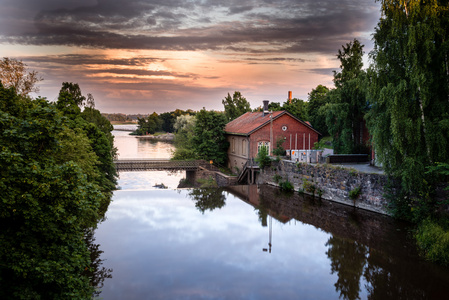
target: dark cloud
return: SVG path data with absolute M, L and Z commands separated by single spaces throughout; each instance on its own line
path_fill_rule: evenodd
M 12 26 L 0 26 L 0 41 L 18 44 L 35 45 L 62 45 L 119 49 L 195 50 L 240 49 L 261 52 L 325 52 L 336 49 L 342 43 L 357 37 L 364 32 L 371 32 L 378 17 L 378 9 L 373 0 L 344 0 L 337 3 L 331 0 L 325 1 L 257 1 L 253 0 L 233 1 L 202 1 L 188 2 L 180 0 L 113 0 L 83 1 L 21 0 L 14 2 L 7 0 L 0 13 L 0 18 L 14 19 Z M 15 9 L 19 2 L 24 5 L 19 9 Z M 265 46 L 259 45 L 266 42 Z

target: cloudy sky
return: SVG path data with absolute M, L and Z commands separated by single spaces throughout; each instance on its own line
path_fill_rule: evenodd
M 175 109 L 208 109 L 223 110 L 222 99 L 229 93 L 240 91 L 254 109 L 265 99 L 278 102 L 285 102 L 289 91 L 293 91 L 293 97 L 307 100 L 308 93 L 320 83 L 332 88 L 333 70 L 338 70 L 339 63 L 335 56 L 340 47 L 357 37 L 365 46 L 365 53 L 372 49 L 371 36 L 380 16 L 379 3 L 371 0 L 118 0 L 0 0 L 0 56 L 20 59 L 44 78 L 40 84 L 40 95 L 55 100 L 63 81 L 79 83 L 83 94 L 92 93 L 101 112 L 146 113 L 171 111 Z

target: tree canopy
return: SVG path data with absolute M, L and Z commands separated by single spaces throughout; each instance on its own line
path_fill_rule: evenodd
M 449 12 L 447 8 L 448 2 L 435 0 L 425 1 L 388 1 L 381 1 L 382 16 L 375 30 L 374 37 L 375 47 L 370 56 L 374 63 L 369 71 L 371 108 L 367 120 L 375 144 L 376 154 L 388 174 L 400 179 L 405 191 L 410 191 L 429 202 L 428 196 L 434 189 L 429 187 L 436 181 L 431 174 L 426 173 L 427 167 L 439 162 L 449 162 L 449 63 L 448 59 L 449 43 Z M 403 209 L 416 212 L 428 206 L 422 203 L 411 202 L 410 197 L 403 204 Z
M 328 93 L 330 89 L 323 85 L 319 85 L 309 93 L 308 103 L 306 107 L 307 109 L 306 114 L 308 119 L 314 128 L 320 132 L 324 136 L 328 135 L 328 131 L 325 120 L 325 115 L 323 110 L 320 110 L 320 108 L 325 106 L 329 101 Z
M 231 121 L 237 118 L 247 112 L 251 111 L 250 105 L 246 98 L 242 96 L 240 92 L 236 91 L 235 91 L 232 97 L 228 92 L 228 95 L 222 101 L 223 106 L 224 104 L 224 109 L 226 117 L 228 121 Z
M 368 153 L 367 145 L 363 144 L 363 140 L 361 137 L 361 130 L 364 120 L 364 116 L 368 108 L 368 104 L 366 98 L 366 72 L 362 69 L 363 65 L 362 59 L 363 53 L 363 47 L 357 39 L 341 47 L 344 49 L 338 51 L 337 57 L 339 57 L 341 72 L 334 72 L 334 82 L 336 88 L 328 92 L 329 103 L 324 106 L 319 114 L 326 114 L 326 124 L 328 131 L 333 137 L 333 143 L 334 149 L 338 154 L 353 153 Z
M 183 120 L 179 118 L 179 125 L 175 125 L 179 128 L 175 138 L 176 150 L 174 154 L 174 159 L 199 159 L 212 160 L 216 163 L 223 165 L 225 165 L 227 158 L 227 152 L 229 145 L 225 136 L 224 128 L 227 123 L 227 117 L 222 113 L 203 109 L 195 115 L 194 120 Z
M 110 200 L 111 192 L 115 187 L 115 169 L 111 170 L 113 151 L 112 145 L 104 132 L 107 128 L 99 129 L 91 116 L 89 121 L 84 120 L 79 111 L 77 116 L 74 109 L 60 110 L 57 105 L 40 98 L 34 100 L 17 94 L 15 88 L 5 88 L 0 82 L 0 166 L 0 193 L 2 197 L 0 204 L 0 262 L 1 299 L 91 299 L 94 287 L 90 285 L 88 277 L 82 274 L 91 267 L 90 255 L 83 235 L 87 229 L 95 226 L 102 217 Z

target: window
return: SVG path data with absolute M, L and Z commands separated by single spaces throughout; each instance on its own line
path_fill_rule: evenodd
M 268 151 L 269 156 L 270 154 L 270 142 L 266 141 L 261 141 L 263 142 L 258 142 L 258 153 L 262 147 L 266 147 Z
M 232 154 L 233 153 L 235 153 L 235 138 L 232 138 L 231 143 Z
M 247 140 L 245 139 L 243 140 L 242 141 L 242 150 L 241 154 L 245 156 L 247 156 Z

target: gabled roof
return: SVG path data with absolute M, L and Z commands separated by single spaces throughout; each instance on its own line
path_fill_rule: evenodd
M 249 135 L 266 125 L 271 121 L 271 114 L 274 120 L 286 114 L 293 118 L 303 125 L 313 130 L 319 134 L 311 125 L 295 117 L 286 111 L 274 111 L 274 112 L 267 114 L 264 116 L 262 112 L 248 112 L 228 123 L 225 127 L 225 132 L 229 134 L 242 135 Z

